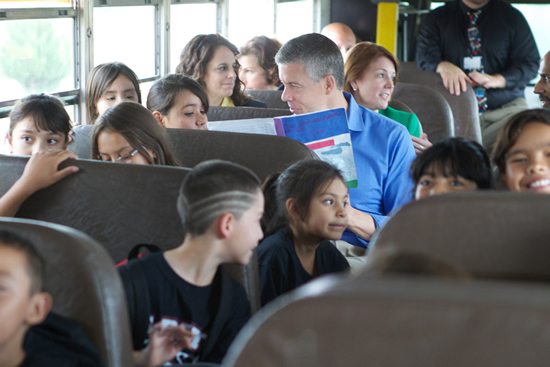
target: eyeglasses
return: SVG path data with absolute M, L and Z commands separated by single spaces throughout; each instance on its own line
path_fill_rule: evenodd
M 135 155 L 139 152 L 138 149 L 136 149 L 127 155 L 121 156 L 117 158 L 115 162 L 118 163 L 130 163 L 130 162 Z

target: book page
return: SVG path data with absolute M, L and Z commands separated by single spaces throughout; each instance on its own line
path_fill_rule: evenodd
M 274 119 L 272 118 L 259 118 L 255 119 L 234 120 L 218 121 L 208 121 L 208 130 L 215 131 L 219 131 L 243 133 L 261 134 L 268 135 L 277 135 Z

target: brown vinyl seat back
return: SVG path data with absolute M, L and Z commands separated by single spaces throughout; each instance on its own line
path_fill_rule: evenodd
M 550 221 L 550 196 L 537 194 L 480 191 L 467 193 L 439 195 L 408 204 L 395 213 L 375 236 L 369 258 L 369 262 L 388 251 L 410 251 L 428 254 L 461 267 L 477 278 L 550 281 L 550 231 L 547 226 Z
M 409 106 L 402 102 L 394 99 L 393 99 L 389 101 L 388 106 L 394 109 L 405 112 L 414 114 L 414 112 Z
M 246 90 L 245 92 L 249 95 L 254 99 L 262 101 L 267 104 L 267 108 L 284 109 L 289 109 L 288 104 L 281 99 L 283 91 L 277 90 Z
M 80 171 L 43 190 L 39 191 L 26 200 L 17 214 L 18 217 L 41 220 L 65 225 L 86 233 L 103 245 L 116 263 L 126 258 L 130 250 L 137 244 L 154 244 L 165 250 L 175 248 L 183 242 L 183 232 L 181 220 L 177 212 L 177 200 L 181 183 L 190 169 L 175 167 L 123 164 L 94 161 L 78 160 L 67 162 L 79 166 Z M 224 268 L 244 286 L 250 301 L 253 312 L 259 308 L 259 275 L 255 255 L 247 266 L 228 264 Z M 27 158 L 11 156 L 0 156 L 0 195 L 4 194 L 22 174 Z
M 449 367 L 470 366 L 474 367 L 495 366 L 509 367 L 545 365 L 550 357 L 548 330 L 550 326 L 550 287 L 546 285 L 521 285 L 509 283 L 484 282 L 458 283 L 433 279 L 381 278 L 368 280 L 339 282 L 323 290 L 322 278 L 296 290 L 290 297 L 276 302 L 258 312 L 242 330 L 228 351 L 223 365 L 229 367 L 268 366 L 302 367 L 335 366 L 357 367 L 370 366 L 401 367 L 445 366 Z
M 284 170 L 293 163 L 305 159 L 318 159 L 317 155 L 302 143 L 285 137 L 255 134 L 246 134 L 210 131 L 178 129 L 167 129 L 168 135 L 171 141 L 176 159 L 183 167 L 193 167 L 204 161 L 214 159 L 221 159 L 240 164 L 252 170 L 263 180 L 272 173 Z M 75 128 L 74 140 L 68 147 L 81 158 L 91 158 L 91 146 L 92 126 L 79 126 Z
M 268 118 L 275 117 L 293 115 L 288 108 L 284 109 L 263 108 L 245 107 L 230 107 L 210 106 L 207 116 L 209 121 L 216 121 L 235 120 L 259 118 Z
M 419 85 L 402 83 L 398 83 L 395 88 L 392 97 L 399 101 L 404 103 L 412 109 L 422 123 L 423 131 L 428 134 L 428 139 L 433 143 L 454 136 L 455 132 L 454 122 L 451 108 L 441 94 L 430 88 Z
M 107 367 L 124 367 L 133 365 L 132 348 L 129 319 L 123 286 L 110 256 L 100 244 L 90 237 L 83 233 L 68 227 L 50 223 L 16 218 L 1 218 L 0 227 L 15 231 L 32 241 L 45 261 L 44 289 L 53 296 L 53 311 L 79 323 L 92 343 L 96 347 Z
M 418 70 L 416 62 L 401 62 L 399 65 L 399 82 L 396 87 L 401 83 L 418 84 L 432 88 L 441 94 L 447 101 L 451 107 L 454 119 L 455 136 L 459 136 L 482 143 L 482 140 L 477 101 L 475 94 L 471 86 L 467 85 L 467 91 L 459 96 L 451 95 L 448 90 L 444 87 L 441 76 L 437 72 L 424 71 Z M 410 106 L 416 110 L 414 105 Z

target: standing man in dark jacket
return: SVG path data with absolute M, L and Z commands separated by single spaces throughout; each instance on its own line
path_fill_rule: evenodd
M 532 33 L 526 20 L 518 10 L 500 0 L 457 0 L 434 10 L 428 14 L 423 24 L 419 35 L 416 58 L 419 69 L 439 72 L 445 86 L 451 94 L 459 94 L 466 91 L 466 83 L 470 84 L 474 89 L 478 100 L 484 147 L 490 151 L 501 127 L 511 115 L 528 108 L 524 95 L 525 86 L 536 74 L 540 57 Z

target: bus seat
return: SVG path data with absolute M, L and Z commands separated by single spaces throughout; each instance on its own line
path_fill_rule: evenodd
M 401 83 L 420 84 L 432 88 L 438 92 L 446 99 L 450 106 L 453 114 L 454 120 L 455 136 L 459 136 L 482 143 L 482 141 L 477 101 L 473 89 L 467 84 L 467 93 L 461 93 L 460 96 L 452 95 L 449 92 L 444 86 L 440 75 L 434 72 L 424 71 L 418 70 L 416 62 L 401 62 L 399 65 L 399 82 L 396 87 Z
M 230 107 L 210 106 L 207 116 L 209 121 L 216 121 L 235 120 L 259 118 L 267 118 L 292 115 L 289 109 L 258 108 L 248 107 Z
M 393 96 L 397 100 L 412 108 L 414 112 L 422 123 L 423 131 L 428 134 L 428 138 L 433 144 L 444 139 L 454 136 L 455 132 L 454 123 L 452 112 L 450 107 L 446 100 L 437 92 L 430 88 L 424 86 L 412 84 L 398 83 L 394 90 Z
M 267 104 L 267 108 L 282 109 L 289 109 L 287 102 L 283 102 L 281 98 L 283 91 L 277 90 L 246 90 L 245 92 L 249 95 L 254 99 L 262 101 Z
M 33 242 L 46 262 L 44 289 L 53 296 L 53 311 L 77 322 L 82 326 L 87 336 L 97 349 L 108 367 L 123 367 L 133 365 L 131 335 L 126 300 L 122 295 L 124 291 L 113 262 L 102 246 L 84 233 L 64 226 L 38 221 L 13 218 L 1 218 L 0 226 L 20 233 Z
M 514 367 L 520 365 L 532 366 L 545 365 L 550 357 L 548 330 L 550 326 L 550 293 L 547 285 L 525 285 L 503 282 L 478 282 L 462 283 L 433 279 L 391 278 L 344 281 L 320 290 L 325 279 L 320 278 L 297 289 L 287 298 L 275 301 L 257 313 L 241 331 L 228 351 L 222 365 L 228 367 L 275 366 L 296 367 L 337 366 L 358 367 L 367 365 L 392 367 L 405 366 L 417 367 L 434 366 L 491 366 Z
M 93 125 L 81 125 L 73 127 L 73 131 L 72 140 L 66 149 L 74 153 L 81 159 L 92 159 L 92 147 L 91 147 L 93 132 Z
M 476 278 L 497 279 L 511 279 L 521 281 L 550 281 L 550 232 L 547 225 L 550 221 L 550 196 L 538 194 L 478 191 L 465 193 L 440 195 L 410 203 L 396 212 L 373 238 L 373 246 L 368 256 L 371 261 L 387 251 L 401 250 L 425 253 L 462 267 Z
M 116 263 L 125 259 L 132 248 L 138 244 L 154 244 L 166 251 L 183 243 L 183 231 L 181 221 L 177 212 L 176 203 L 182 181 L 189 170 L 185 168 L 126 164 L 79 160 L 67 162 L 63 164 L 76 164 L 80 171 L 43 190 L 39 191 L 26 200 L 17 214 L 17 217 L 41 220 L 65 225 L 84 232 L 103 245 Z M 259 288 L 259 275 L 256 255 L 247 266 L 228 264 L 224 269 L 245 287 L 253 313 L 260 308 Z M 0 156 L 0 195 L 4 194 L 21 175 L 28 158 L 12 156 Z
M 394 109 L 405 112 L 410 113 L 414 113 L 414 112 L 409 106 L 402 102 L 395 99 L 393 99 L 389 101 L 388 106 Z
M 305 159 L 318 159 L 317 155 L 305 145 L 295 140 L 285 137 L 255 134 L 247 134 L 199 130 L 167 129 L 177 159 L 184 167 L 193 167 L 203 161 L 213 159 L 223 159 L 240 164 L 254 171 L 263 182 L 270 174 L 284 170 L 292 164 Z
M 283 137 L 255 134 L 246 134 L 197 130 L 175 129 L 167 129 L 168 135 L 172 143 L 175 156 L 179 163 L 185 167 L 193 167 L 201 162 L 212 159 L 221 159 L 240 164 L 252 170 L 263 180 L 271 174 L 285 169 L 292 164 L 302 159 L 318 159 L 317 155 L 303 144 L 295 140 Z M 87 159 L 91 158 L 91 139 L 93 126 L 86 125 L 75 127 L 73 142 L 69 144 L 69 149 L 76 153 L 78 157 Z

